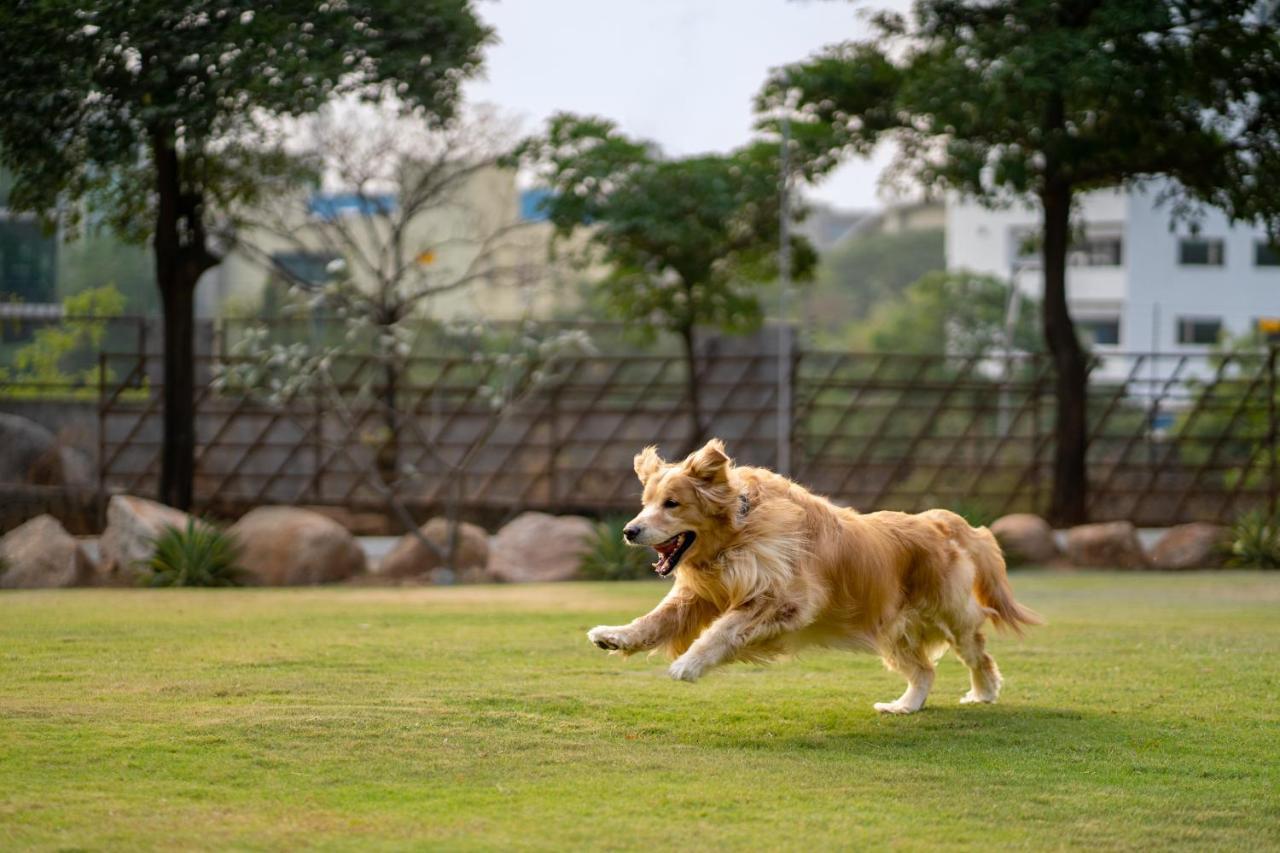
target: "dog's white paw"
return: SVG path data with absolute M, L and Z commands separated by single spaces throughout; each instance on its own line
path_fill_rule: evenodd
M 669 668 L 668 673 L 672 679 L 691 683 L 697 681 L 703 673 L 704 668 L 700 661 L 685 656 L 674 661 Z
M 626 651 L 629 647 L 629 639 L 624 629 L 620 627 L 608 626 L 597 626 L 587 633 L 588 639 L 599 648 L 611 651 Z
M 873 707 L 877 712 L 889 714 L 904 715 L 914 713 L 919 709 L 911 706 L 899 700 L 892 702 L 883 702 L 875 703 Z
M 996 702 L 996 696 L 989 694 L 983 694 L 970 690 L 959 700 L 959 704 L 992 703 Z

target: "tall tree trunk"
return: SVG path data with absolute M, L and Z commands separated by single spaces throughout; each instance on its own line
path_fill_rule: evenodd
M 690 418 L 690 434 L 686 453 L 692 452 L 701 446 L 705 440 L 705 426 L 702 419 L 700 387 L 695 336 L 693 324 L 685 324 L 678 330 L 682 340 L 686 364 L 686 395 Z
M 1086 522 L 1087 476 L 1086 462 L 1087 442 L 1087 365 L 1084 351 L 1079 342 L 1066 300 L 1066 259 L 1069 241 L 1069 222 L 1072 188 L 1066 181 L 1054 178 L 1047 181 L 1041 196 L 1044 219 L 1043 247 L 1042 251 L 1044 283 L 1042 317 L 1044 338 L 1054 361 L 1056 398 L 1055 447 L 1051 501 L 1049 511 L 1050 520 L 1059 525 L 1072 525 Z
M 163 368 L 164 400 L 159 501 L 186 511 L 192 506 L 194 482 L 195 424 L 194 397 L 195 375 L 194 294 L 199 277 L 218 262 L 207 249 L 202 219 L 203 196 L 184 187 L 172 128 L 153 129 L 152 142 L 158 204 L 154 240 L 155 265 L 163 312 L 164 362 Z

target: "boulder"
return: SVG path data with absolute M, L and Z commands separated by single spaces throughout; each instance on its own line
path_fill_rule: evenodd
M 248 512 L 228 530 L 240 546 L 240 562 L 249 583 L 270 586 L 308 585 L 342 581 L 366 570 L 365 554 L 350 532 L 334 520 L 309 510 L 286 507 L 261 507 Z
M 29 520 L 0 538 L 0 588 L 9 589 L 58 588 L 91 584 L 94 578 L 95 567 L 76 539 L 69 534 L 54 516 L 45 514 Z
M 430 576 L 444 566 L 444 561 L 412 534 L 404 534 L 381 560 L 377 569 L 377 574 L 390 578 L 409 578 Z M 489 579 L 487 572 L 489 557 L 489 538 L 485 529 L 473 524 L 459 521 L 453 579 L 462 582 L 481 582 Z M 448 520 L 436 517 L 419 529 L 422 536 L 443 551 L 447 550 L 450 536 Z
M 576 578 L 581 557 L 591 546 L 595 528 L 590 520 L 579 516 L 557 516 L 536 512 L 525 512 L 498 531 L 490 544 L 489 573 L 503 582 L 561 581 Z
M 1230 535 L 1227 527 L 1206 523 L 1191 523 L 1172 527 L 1161 536 L 1149 553 L 1149 561 L 1153 568 L 1165 570 L 1184 570 L 1223 567 L 1226 558 L 1225 545 Z
M 0 413 L 0 482 L 36 485 L 87 485 L 92 483 L 93 476 L 91 467 L 83 455 L 63 445 L 51 431 L 34 421 L 12 414 Z
M 184 512 L 151 500 L 129 495 L 115 495 L 109 501 L 106 515 L 107 523 L 99 542 L 100 569 L 104 582 L 114 585 L 133 585 L 144 571 L 143 566 L 154 554 L 154 541 L 169 525 L 184 531 L 191 516 Z
M 1000 544 L 1010 565 L 1031 564 L 1044 565 L 1058 557 L 1059 551 L 1052 528 L 1045 520 L 1034 514 L 1018 513 L 1001 517 L 989 526 Z
M 1126 521 L 1118 521 L 1083 525 L 1071 528 L 1067 533 L 1066 556 L 1070 563 L 1078 567 L 1091 568 L 1142 568 L 1146 566 L 1146 560 L 1133 524 Z
M 377 512 L 357 512 L 343 507 L 315 505 L 306 505 L 299 508 L 323 515 L 339 523 L 355 536 L 386 536 L 393 535 L 395 530 L 387 516 Z

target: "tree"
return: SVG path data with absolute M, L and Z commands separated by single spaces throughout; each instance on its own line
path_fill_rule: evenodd
M 536 169 L 552 191 L 545 208 L 561 239 L 585 228 L 603 271 L 596 282 L 613 317 L 671 331 L 680 338 L 686 363 L 686 397 L 689 408 L 691 448 L 702 444 L 707 427 L 702 415 L 696 337 L 700 325 L 732 331 L 746 331 L 758 326 L 763 314 L 756 290 L 761 283 L 776 279 L 778 270 L 780 182 L 778 146 L 760 141 L 727 154 L 666 158 L 650 144 L 626 138 L 609 119 L 559 114 L 550 119 L 546 135 L 524 141 L 515 156 Z M 809 277 L 817 257 L 804 237 L 791 237 L 792 274 L 797 279 Z
M 478 19 L 469 0 L 383 0 L 377 3 L 285 0 L 267 5 L 224 0 L 119 0 L 89 4 L 68 0 L 15 0 L 0 8 L 0 162 L 16 174 L 10 204 L 74 225 L 80 199 L 90 198 L 120 235 L 152 244 L 164 323 L 164 439 L 159 497 L 178 508 L 190 506 L 194 471 L 194 289 L 202 274 L 220 262 L 209 228 L 214 213 L 254 198 L 256 171 L 274 165 L 251 144 L 265 119 L 314 111 L 331 98 L 353 92 L 368 98 L 391 92 L 404 104 L 437 121 L 450 116 L 462 81 L 479 69 L 482 48 L 493 36 Z
M 993 204 L 1030 196 L 1041 204 L 1044 279 L 1043 336 L 1055 363 L 1057 408 L 1051 516 L 1062 524 L 1083 521 L 1086 514 L 1086 410 L 1087 357 L 1076 336 L 1066 301 L 1065 272 L 1073 202 L 1081 192 L 1166 177 L 1175 215 L 1193 217 L 1198 204 L 1220 206 L 1233 221 L 1260 221 L 1280 233 L 1280 43 L 1275 25 L 1256 12 L 1257 0 L 995 0 L 979 3 L 956 0 L 917 0 L 910 19 L 890 13 L 875 17 L 875 39 L 831 46 L 807 61 L 777 70 L 766 84 L 758 105 L 767 110 L 798 92 L 800 110 L 814 121 L 797 125 L 797 139 L 812 174 L 822 171 L 848 152 L 865 154 L 887 137 L 899 145 L 898 169 L 928 186 L 942 185 Z
M 417 117 L 400 115 L 392 104 L 325 109 L 289 134 L 305 142 L 294 155 L 297 173 L 311 174 L 322 189 L 287 181 L 238 218 L 235 245 L 309 303 L 312 310 L 343 319 L 346 341 L 325 351 L 327 355 L 358 355 L 376 365 L 386 435 L 378 459 L 387 484 L 397 477 L 400 415 L 396 392 L 414 341 L 441 297 L 480 284 L 511 289 L 533 284 L 541 271 L 510 240 L 526 225 L 518 215 L 513 180 L 505 197 L 502 182 L 510 178 L 497 164 L 512 144 L 507 126 L 490 113 L 479 113 L 432 128 Z

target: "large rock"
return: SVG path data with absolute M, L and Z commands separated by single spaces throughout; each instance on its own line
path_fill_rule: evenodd
M 305 505 L 299 508 L 314 512 L 332 519 L 340 524 L 355 536 L 388 536 L 394 534 L 394 528 L 385 514 L 374 512 L 356 512 L 344 507 L 317 505 Z
M 1222 526 L 1205 523 L 1191 523 L 1172 527 L 1159 539 L 1149 553 L 1150 564 L 1153 568 L 1165 570 L 1185 570 L 1205 568 L 1218 568 L 1224 565 L 1226 557 L 1225 547 L 1230 531 Z
M 1082 525 L 1072 528 L 1067 532 L 1066 556 L 1074 566 L 1089 568 L 1143 568 L 1147 564 L 1133 523 L 1123 521 Z
M 1029 564 L 1044 564 L 1052 561 L 1060 555 L 1052 528 L 1045 520 L 1034 514 L 1018 513 L 1001 517 L 990 525 L 991 532 L 995 535 L 1010 565 Z
M 11 589 L 57 588 L 91 584 L 95 574 L 94 564 L 77 542 L 53 516 L 44 514 L 30 520 L 0 538 L 0 588 Z
M 489 572 L 498 579 L 509 582 L 559 581 L 572 579 L 577 576 L 580 559 L 589 548 L 595 529 L 590 520 L 579 516 L 557 516 L 527 511 L 500 529 L 490 544 Z
M 365 554 L 354 538 L 341 524 L 312 511 L 286 507 L 260 507 L 246 514 L 228 530 L 240 546 L 240 563 L 250 583 L 272 586 L 307 585 L 340 581 L 364 572 L 366 567 Z
M 389 578 L 412 578 L 426 576 L 433 580 L 444 565 L 444 561 L 413 534 L 404 534 L 380 562 L 376 573 Z M 476 525 L 460 521 L 457 533 L 457 545 L 453 560 L 454 579 L 463 582 L 478 582 L 489 580 L 487 569 L 490 553 L 487 531 Z M 436 518 L 421 527 L 420 534 L 443 552 L 447 552 L 450 535 L 450 525 L 446 519 Z
M 93 478 L 91 467 L 83 455 L 61 444 L 53 433 L 38 423 L 13 414 L 0 413 L 0 482 L 36 485 L 89 485 Z
M 104 582 L 114 585 L 130 585 L 147 572 L 145 565 L 154 554 L 154 542 L 168 526 L 184 531 L 191 517 L 187 513 L 153 501 L 131 495 L 115 495 L 110 499 L 107 509 L 107 524 L 99 541 L 100 569 Z

